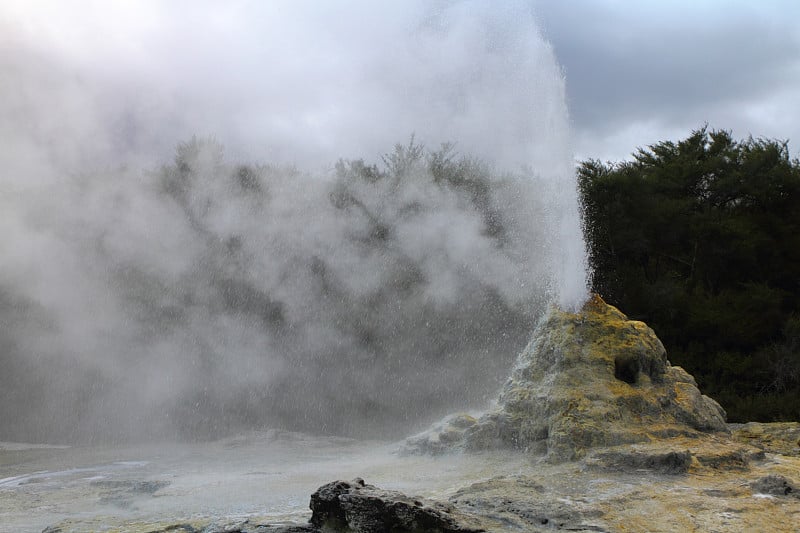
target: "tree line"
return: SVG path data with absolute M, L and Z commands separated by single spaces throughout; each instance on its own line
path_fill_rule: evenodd
M 632 318 L 646 321 L 656 332 L 666 347 L 670 361 L 687 369 L 697 379 L 702 391 L 718 400 L 727 409 L 729 421 L 774 420 L 800 420 L 800 162 L 789 154 L 788 142 L 766 139 L 735 140 L 730 132 L 703 127 L 679 142 L 665 141 L 637 150 L 629 162 L 581 161 L 578 170 L 578 183 L 585 209 L 584 223 L 594 270 L 593 289 Z

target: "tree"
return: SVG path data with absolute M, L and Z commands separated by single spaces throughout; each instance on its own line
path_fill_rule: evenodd
M 800 301 L 800 162 L 790 157 L 787 142 L 760 139 L 734 140 L 728 131 L 708 130 L 705 126 L 679 142 L 665 141 L 637 151 L 630 162 L 607 163 L 591 160 L 582 162 L 578 170 L 579 185 L 584 202 L 587 233 L 594 269 L 593 288 L 633 317 L 648 321 L 665 343 L 671 360 L 693 373 L 705 390 L 724 404 L 732 420 L 798 418 L 800 414 L 799 381 L 780 377 L 798 360 L 791 322 Z

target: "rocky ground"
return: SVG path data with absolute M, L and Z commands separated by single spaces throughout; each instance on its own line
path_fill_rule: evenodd
M 503 467 L 498 475 L 484 473 L 429 500 L 379 488 L 359 479 L 332 481 L 310 495 L 310 520 L 299 524 L 271 523 L 268 517 L 251 516 L 233 521 L 185 520 L 162 523 L 128 521 L 120 524 L 97 516 L 93 521 L 65 521 L 47 528 L 48 533 L 100 531 L 223 533 L 348 531 L 364 533 L 514 531 L 705 532 L 800 531 L 800 423 L 726 425 L 724 411 L 714 400 L 701 394 L 692 376 L 672 365 L 654 331 L 594 297 L 578 314 L 553 309 L 541 322 L 530 345 L 522 352 L 494 407 L 481 415 L 453 414 L 402 444 L 400 454 L 446 457 L 458 456 L 478 462 L 503 454 L 515 468 Z
M 449 497 L 434 501 L 372 487 L 358 480 L 332 482 L 308 498 L 315 513 L 309 522 L 279 523 L 263 515 L 221 520 L 180 518 L 168 521 L 125 521 L 109 516 L 67 520 L 49 527 L 47 533 L 110 532 L 151 532 L 234 533 L 323 531 L 391 532 L 410 531 L 440 532 L 459 531 L 549 531 L 668 532 L 709 531 L 726 532 L 797 531 L 800 523 L 800 443 L 796 440 L 800 424 L 754 424 L 734 428 L 731 437 L 708 436 L 705 440 L 679 437 L 654 443 L 631 444 L 594 450 L 581 460 L 556 463 L 536 460 L 520 468 L 518 473 L 483 478 L 451 492 Z M 320 493 L 327 494 L 328 506 L 320 505 Z

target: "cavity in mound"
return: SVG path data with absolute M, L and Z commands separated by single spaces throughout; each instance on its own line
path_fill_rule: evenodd
M 407 439 L 404 451 L 410 453 L 442 453 L 455 450 L 475 451 L 502 448 L 513 448 L 546 455 L 550 461 L 578 460 L 592 448 L 653 441 L 677 436 L 692 437 L 715 432 L 728 433 L 724 410 L 715 400 L 701 394 L 693 377 L 681 368 L 670 364 L 664 347 L 651 328 L 642 322 L 630 319 L 595 295 L 575 314 L 554 307 L 541 319 L 531 341 L 518 357 L 511 375 L 501 391 L 495 408 L 477 418 L 465 415 L 450 416 L 420 435 Z

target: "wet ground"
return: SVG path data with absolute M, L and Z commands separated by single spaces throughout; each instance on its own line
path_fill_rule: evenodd
M 603 449 L 581 462 L 548 464 L 526 454 L 509 452 L 435 457 L 404 457 L 395 455 L 396 444 L 316 437 L 273 431 L 248 434 L 211 443 L 188 445 L 154 445 L 126 448 L 53 448 L 0 442 L 0 532 L 40 532 L 46 527 L 57 523 L 63 533 L 170 530 L 169 525 L 191 522 L 197 524 L 250 518 L 260 524 L 308 521 L 310 493 L 331 480 L 361 477 L 371 484 L 421 497 L 454 502 L 460 509 L 480 517 L 488 531 L 652 531 L 681 533 L 687 531 L 800 531 L 800 456 L 762 452 L 721 436 L 702 439 L 680 439 Z M 677 469 L 669 459 L 671 452 L 692 457 L 686 469 Z M 773 482 L 776 478 L 790 481 L 795 492 L 784 492 Z
M 371 484 L 425 497 L 445 499 L 464 485 L 501 474 L 513 475 L 527 469 L 531 460 L 515 454 L 440 458 L 395 456 L 395 444 L 315 437 L 283 432 L 270 431 L 248 434 L 211 443 L 184 445 L 167 444 L 122 448 L 116 447 L 60 448 L 0 442 L 0 532 L 41 532 L 46 526 L 65 521 L 88 524 L 214 518 L 233 518 L 256 515 L 277 523 L 285 521 L 306 522 L 310 516 L 308 506 L 310 494 L 330 480 L 363 477 Z

